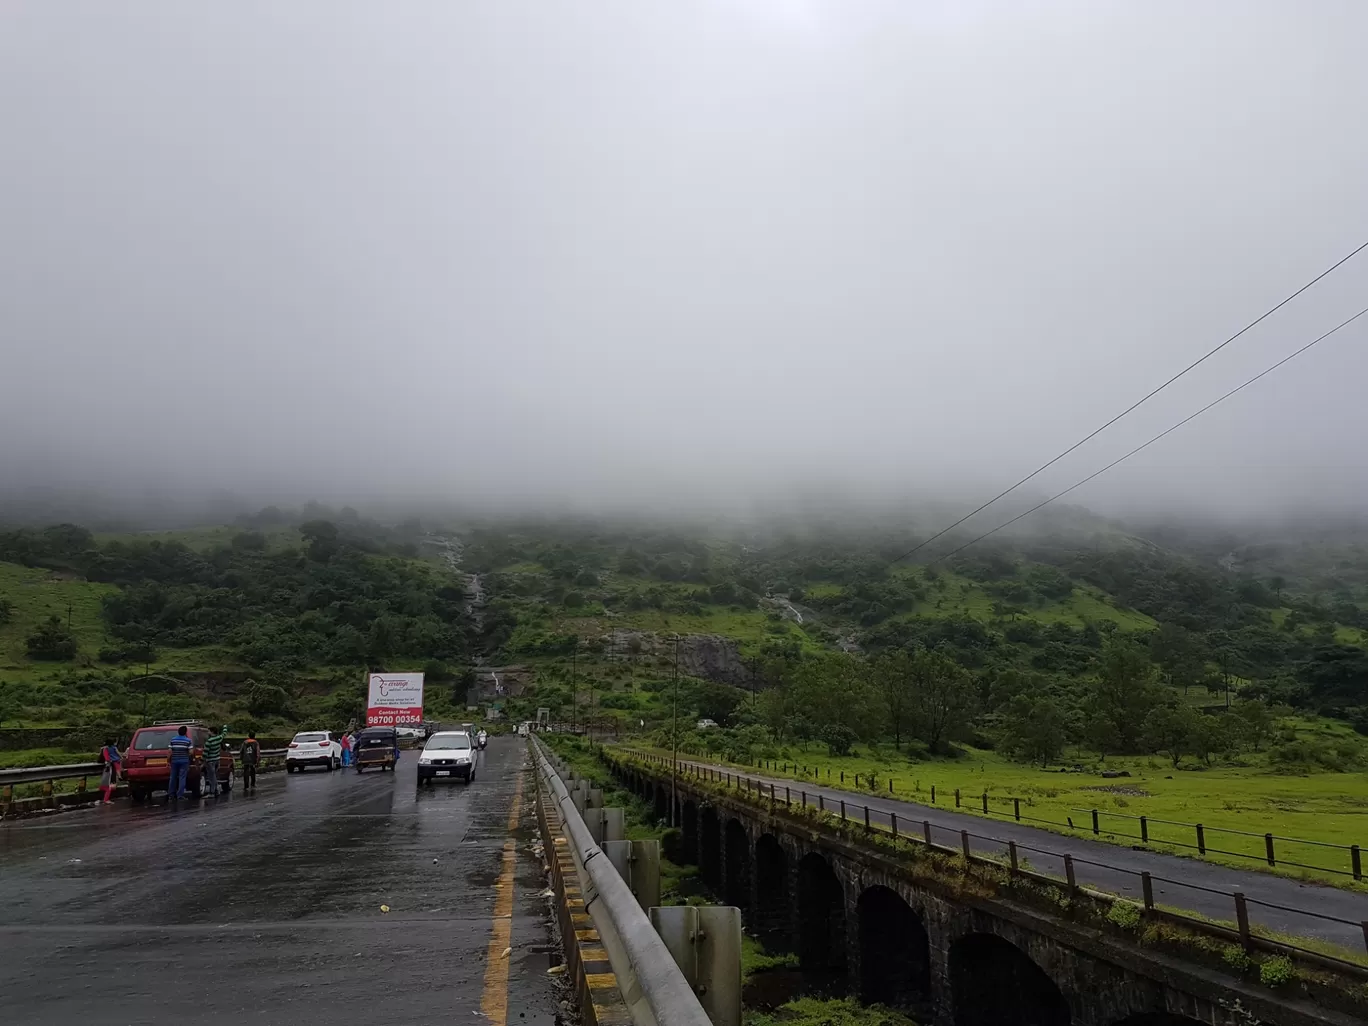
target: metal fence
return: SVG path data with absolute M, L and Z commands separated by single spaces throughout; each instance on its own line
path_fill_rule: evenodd
M 1094 808 L 1075 808 L 1067 810 L 1084 818 L 1077 824 L 1070 815 L 1065 821 L 1030 815 L 1035 802 L 1029 797 L 991 795 L 986 791 L 970 793 L 961 788 L 939 789 L 933 784 L 924 792 L 918 783 L 913 797 L 895 791 L 896 778 L 888 776 L 871 788 L 869 774 L 827 770 L 824 778 L 820 766 L 789 761 L 758 759 L 755 768 L 844 787 L 848 784 L 859 792 L 862 777 L 870 793 L 884 791 L 898 799 L 992 817 L 1048 826 L 1052 829 L 1134 840 L 1146 845 L 1163 845 L 1190 851 L 1202 857 L 1212 854 L 1244 859 L 1274 867 L 1283 866 L 1348 877 L 1362 882 L 1364 875 L 1361 845 L 1324 842 L 1267 832 L 1258 832 L 1107 811 Z
M 1109 901 L 1126 901 L 1149 916 L 1166 919 L 1247 949 L 1294 956 L 1318 966 L 1368 977 L 1368 922 L 1251 898 L 1239 891 L 1227 891 L 1117 866 L 1065 852 L 945 826 L 840 799 L 828 799 L 825 795 L 761 780 L 713 766 L 681 760 L 676 765 L 678 774 L 721 786 L 770 809 L 807 810 L 828 817 L 832 824 L 887 836 L 885 840 L 964 858 L 966 864 L 982 864 L 1072 892 L 1080 890 Z M 1215 896 L 1233 918 L 1194 914 L 1196 902 L 1184 902 L 1180 895 L 1184 891 L 1207 896 L 1207 907 Z M 1081 886 L 1076 876 L 1079 865 L 1103 871 L 1114 894 Z M 1250 906 L 1278 912 L 1291 928 L 1272 930 L 1250 921 Z M 629 754 L 669 770 L 673 760 L 653 753 L 628 750 Z M 1290 925 L 1300 919 L 1333 925 L 1333 929 L 1306 930 Z M 974 841 L 985 842 L 1001 854 L 985 853 Z M 1155 897 L 1158 884 L 1164 901 Z

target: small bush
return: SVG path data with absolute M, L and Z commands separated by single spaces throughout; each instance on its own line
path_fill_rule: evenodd
M 1227 966 L 1239 972 L 1244 972 L 1251 968 L 1253 962 L 1248 953 L 1241 947 L 1237 945 L 1226 945 L 1222 952 L 1222 956 Z
M 1127 901 L 1121 900 L 1115 900 L 1112 904 L 1107 914 L 1108 921 L 1122 929 L 1133 930 L 1139 926 L 1141 919 L 1141 913 L 1137 906 Z
M 1286 957 L 1276 956 L 1265 960 L 1261 963 L 1259 969 L 1260 981 L 1265 985 L 1271 987 L 1278 987 L 1288 982 L 1294 978 L 1295 972 L 1291 962 Z

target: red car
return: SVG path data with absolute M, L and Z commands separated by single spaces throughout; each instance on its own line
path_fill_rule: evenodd
M 195 746 L 185 782 L 187 794 L 196 797 L 201 795 L 201 761 L 203 744 L 212 734 L 210 728 L 192 720 L 157 724 L 137 729 L 123 755 L 122 768 L 134 803 L 145 801 L 155 791 L 167 791 L 170 776 L 169 742 L 179 731 L 180 726 L 186 726 Z M 220 791 L 226 794 L 231 790 L 234 767 L 233 755 L 226 742 L 221 749 L 218 773 Z

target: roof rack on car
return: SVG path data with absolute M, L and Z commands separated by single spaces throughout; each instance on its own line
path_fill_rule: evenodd
M 201 725 L 200 719 L 162 719 L 160 720 L 154 720 L 151 725 L 153 726 L 176 725 L 184 725 L 188 726 L 197 725 Z

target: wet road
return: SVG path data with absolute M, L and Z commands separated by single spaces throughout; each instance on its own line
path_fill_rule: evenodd
M 178 1024 L 210 1015 L 264 1024 L 352 1021 L 551 1026 L 562 996 L 546 970 L 556 962 L 540 861 L 529 849 L 535 833 L 532 781 L 522 741 L 494 737 L 473 783 L 416 788 L 416 753 L 405 752 L 397 773 L 263 774 L 258 792 L 210 802 L 134 807 L 126 803 L 0 825 L 0 1019 L 7 1024 Z
M 1029 868 L 1061 878 L 1065 875 L 1062 853 L 1072 855 L 1078 882 L 1138 901 L 1144 900 L 1140 873 L 1151 872 L 1156 903 L 1224 921 L 1235 920 L 1233 892 L 1246 894 L 1251 922 L 1279 932 L 1336 944 L 1356 952 L 1364 951 L 1365 933 L 1361 923 L 1368 920 L 1368 894 L 1156 852 L 1061 835 L 1008 820 L 992 820 L 911 802 L 771 777 L 759 771 L 745 770 L 739 776 L 773 788 L 780 803 L 788 795 L 796 806 L 804 790 L 811 805 L 821 796 L 827 810 L 836 814 L 845 800 L 849 816 L 862 821 L 867 804 L 872 824 L 889 827 L 892 815 L 897 815 L 901 831 L 921 837 L 924 822 L 930 822 L 933 842 L 959 849 L 962 829 L 970 832 L 971 851 L 1003 859 L 1008 841 L 1018 844 L 1020 858 Z M 694 759 L 680 759 L 681 765 L 737 774 L 737 768 Z

